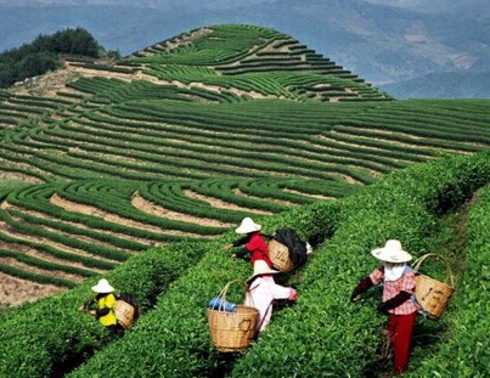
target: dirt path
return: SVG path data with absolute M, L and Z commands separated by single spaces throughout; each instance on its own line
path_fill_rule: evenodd
M 231 191 L 238 196 L 240 196 L 270 202 L 290 207 L 295 207 L 299 206 L 299 204 L 287 201 L 269 197 L 265 198 L 253 196 L 245 193 L 238 188 L 235 188 Z
M 19 261 L 14 258 L 8 257 L 0 257 L 0 263 L 20 269 L 26 272 L 38 274 L 50 277 L 55 277 L 64 279 L 69 281 L 78 283 L 83 281 L 86 278 L 77 275 L 58 270 L 54 270 L 42 269 Z
M 44 231 L 54 234 L 81 241 L 91 245 L 98 246 L 119 251 L 130 254 L 136 254 L 136 252 L 132 250 L 115 246 L 107 242 L 103 242 L 85 235 L 72 234 L 65 232 L 61 231 L 58 229 L 43 225 L 34 225 Z M 24 222 L 23 218 L 12 216 L 12 219 L 17 222 Z
M 335 200 L 338 198 L 327 196 L 322 196 L 324 195 L 306 193 L 298 191 L 291 189 L 289 189 L 285 188 L 287 189 L 283 189 L 283 191 L 294 194 L 300 195 L 302 196 L 315 198 L 321 200 Z
M 92 228 L 80 223 L 63 220 L 63 223 L 76 227 L 81 229 L 94 231 L 113 236 L 122 239 L 134 241 L 149 246 L 147 247 L 163 244 L 154 240 L 144 238 L 140 238 L 135 236 L 131 236 L 113 231 Z M 8 209 L 12 208 L 32 216 L 55 222 L 60 222 L 60 219 L 53 217 L 48 216 L 43 213 L 30 210 L 20 207 L 11 205 L 5 201 L 1 206 L 2 209 Z
M 139 192 L 135 192 L 132 198 L 131 203 L 134 207 L 141 211 L 154 216 L 196 224 L 207 226 L 220 227 L 231 227 L 232 224 L 209 218 L 202 218 L 190 215 L 169 210 L 153 203 L 147 200 L 140 195 Z
M 67 289 L 51 285 L 44 285 L 21 279 L 0 272 L 0 311 L 2 307 L 7 308 L 13 306 L 17 306 L 26 302 L 33 302 L 39 299 L 59 293 Z
M 32 184 L 40 184 L 45 182 L 41 180 L 34 176 L 31 176 L 16 172 L 14 172 L 4 171 L 0 170 L 0 180 L 12 180 L 21 181 Z
M 68 260 L 61 259 L 43 252 L 37 250 L 26 245 L 19 244 L 13 243 L 7 243 L 0 240 L 0 248 L 29 256 L 35 257 L 39 259 L 44 260 L 62 265 L 68 265 L 81 268 L 87 270 L 97 273 L 103 273 L 103 270 L 91 267 L 87 267 L 80 263 Z
M 261 214 L 266 215 L 271 215 L 272 213 L 270 212 L 254 209 L 242 207 L 235 204 L 230 203 L 217 198 L 213 197 L 206 196 L 195 192 L 191 190 L 184 190 L 184 194 L 190 198 L 197 199 L 208 203 L 212 206 L 216 208 L 241 211 L 251 213 Z
M 79 256 L 89 257 L 93 259 L 100 260 L 113 263 L 119 263 L 119 261 L 114 260 L 110 259 L 97 255 L 90 254 L 84 250 L 73 248 L 63 244 L 55 242 L 49 239 L 42 237 L 25 234 L 12 229 L 8 224 L 4 222 L 0 222 L 0 232 L 10 237 L 22 240 L 31 241 L 29 242 L 44 244 L 51 247 L 64 252 Z
M 76 72 L 69 69 L 59 69 L 47 73 L 41 76 L 34 81 L 33 81 L 28 85 L 24 85 L 17 87 L 13 87 L 12 90 L 15 94 L 24 95 L 29 95 L 47 97 L 58 97 L 57 92 L 60 91 L 67 93 L 80 93 L 66 86 L 67 83 L 77 78 Z
M 92 206 L 74 202 L 65 199 L 56 194 L 54 194 L 49 200 L 51 204 L 61 207 L 67 211 L 80 213 L 101 218 L 108 222 L 114 223 L 142 230 L 147 230 L 158 233 L 162 233 L 172 235 L 195 237 L 205 237 L 198 234 L 190 233 L 174 230 L 164 229 L 153 225 L 145 224 L 110 213 Z

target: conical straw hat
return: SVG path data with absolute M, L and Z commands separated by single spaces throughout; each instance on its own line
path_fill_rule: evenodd
M 371 251 L 372 255 L 379 260 L 391 263 L 404 263 L 409 261 L 413 258 L 409 253 L 403 250 L 400 241 L 396 240 L 388 240 L 383 248 L 378 248 Z
M 97 284 L 91 288 L 92 290 L 93 291 L 97 293 L 110 293 L 114 291 L 114 288 L 108 283 L 107 279 L 101 279 Z
M 237 228 L 236 228 L 235 232 L 239 234 L 247 234 L 247 233 L 259 231 L 261 229 L 261 225 L 255 223 L 250 217 L 247 217 L 242 220 L 241 225 Z
M 262 275 L 275 274 L 280 273 L 279 271 L 269 268 L 268 264 L 263 260 L 258 260 L 254 262 L 254 271 L 253 275 L 248 278 L 246 282 L 249 282 L 255 278 Z

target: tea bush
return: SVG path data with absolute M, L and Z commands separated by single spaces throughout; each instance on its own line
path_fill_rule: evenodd
M 451 306 L 456 309 L 449 314 L 448 327 L 448 333 L 439 344 L 437 349 L 414 369 L 409 376 L 416 377 L 426 376 L 441 377 L 484 377 L 488 375 L 488 366 L 490 359 L 488 331 L 490 327 L 490 319 L 486 315 L 489 309 L 490 271 L 490 245 L 489 241 L 490 233 L 490 220 L 488 216 L 490 209 L 490 187 L 488 184 L 479 194 L 470 211 L 468 229 L 468 245 L 464 267 L 464 274 L 451 301 Z
M 375 358 L 375 350 L 379 335 L 372 330 L 382 329 L 383 316 L 373 316 L 374 294 L 359 304 L 351 304 L 348 298 L 358 279 L 370 273 L 377 264 L 369 252 L 372 248 L 382 246 L 388 238 L 399 238 L 406 249 L 413 252 L 414 256 L 428 251 L 425 237 L 430 236 L 436 222 L 437 199 L 443 202 L 460 203 L 472 195 L 472 191 L 486 182 L 490 176 L 490 153 L 484 153 L 471 157 L 454 157 L 398 172 L 351 197 L 334 203 L 322 202 L 268 219 L 264 223 L 266 233 L 279 225 L 289 225 L 299 230 L 301 235 L 317 242 L 333 233 L 333 237 L 320 247 L 306 267 L 300 280 L 296 278 L 300 296 L 299 304 L 274 315 L 274 320 L 259 341 L 233 365 L 210 346 L 205 309 L 206 301 L 219 293 L 226 283 L 234 279 L 245 279 L 250 273 L 249 266 L 230 260 L 228 254 L 218 250 L 231 236 L 215 241 L 206 246 L 207 254 L 197 265 L 176 281 L 159 302 L 157 308 L 142 319 L 137 330 L 126 337 L 113 343 L 96 355 L 85 365 L 73 372 L 72 377 L 86 377 L 103 370 L 106 376 L 118 376 L 122 370 L 128 376 L 211 376 L 230 368 L 232 376 L 246 377 L 269 376 L 302 376 L 309 377 L 324 376 L 361 375 L 366 365 Z M 232 287 L 229 295 L 230 301 L 240 301 L 242 291 Z
M 89 280 L 72 290 L 34 303 L 28 303 L 18 308 L 12 309 L 1 315 L 0 330 L 0 376 L 5 377 L 13 376 L 31 378 L 36 377 L 59 376 L 68 371 L 101 348 L 106 333 L 100 323 L 87 314 L 78 312 L 77 307 L 93 295 L 89 288 L 97 282 L 98 277 Z M 117 292 L 127 292 L 132 294 L 143 313 L 151 310 L 160 294 L 168 289 L 169 284 L 180 276 L 188 267 L 193 265 L 202 257 L 203 249 L 202 244 L 182 242 L 149 251 L 143 255 L 131 258 L 125 263 L 106 275 Z M 134 329 L 127 331 L 126 338 L 140 326 L 136 323 Z
M 489 181 L 490 165 L 488 152 L 468 158 L 450 158 L 434 163 L 421 165 L 403 172 L 399 172 L 367 189 L 363 193 L 346 199 L 343 207 L 348 214 L 324 249 L 315 256 L 304 273 L 304 280 L 300 289 L 300 300 L 294 311 L 285 311 L 278 315 L 268 331 L 243 358 L 236 363 L 231 375 L 239 377 L 268 376 L 294 376 L 299 372 L 304 376 L 362 376 L 367 365 L 376 359 L 375 348 L 379 344 L 383 317 L 375 314 L 371 296 L 364 302 L 353 304 L 349 303 L 349 297 L 358 279 L 370 273 L 377 264 L 369 252 L 372 248 L 383 245 L 387 238 L 398 238 L 406 249 L 416 257 L 429 250 L 425 240 L 432 234 L 437 214 L 450 208 L 444 204 L 461 204 L 471 196 L 474 190 Z

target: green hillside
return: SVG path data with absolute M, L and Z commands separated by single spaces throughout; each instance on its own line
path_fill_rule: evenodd
M 435 248 L 461 264 L 468 260 L 467 278 L 475 274 L 472 239 L 462 246 L 443 236 L 452 231 L 465 202 L 488 183 L 489 100 L 423 100 L 397 101 L 289 36 L 270 29 L 245 25 L 219 25 L 196 29 L 154 45 L 114 63 L 69 60 L 63 69 L 27 86 L 0 91 L 0 273 L 12 277 L 66 292 L 3 313 L 0 328 L 0 376 L 11 374 L 22 377 L 59 377 L 73 370 L 73 376 L 93 376 L 104 367 L 105 375 L 117 377 L 123 369 L 127 376 L 275 376 L 294 376 L 301 368 L 302 376 L 338 375 L 362 376 L 375 356 L 375 331 L 383 318 L 372 315 L 373 298 L 360 309 L 347 304 L 349 290 L 372 263 L 368 250 L 391 237 L 399 238 L 416 256 Z M 278 313 L 266 336 L 242 357 L 228 361 L 211 349 L 204 311 L 205 298 L 215 296 L 228 280 L 249 276 L 249 266 L 232 261 L 218 249 L 232 238 L 232 229 L 245 216 L 254 216 L 270 234 L 278 225 L 291 225 L 316 246 L 316 255 L 298 276 L 287 277 L 299 287 L 301 303 Z M 98 342 L 103 332 L 97 323 L 75 311 L 102 273 L 120 290 L 134 293 L 144 313 L 136 326 L 119 341 L 106 346 Z M 442 372 L 451 368 L 418 351 L 416 367 L 427 368 L 426 360 Z M 447 319 L 459 326 L 469 317 L 456 306 Z M 444 326 L 428 329 L 445 338 Z M 443 346 L 436 342 L 429 347 L 437 353 Z M 453 352 L 451 342 L 443 353 Z M 352 256 L 360 257 L 352 266 Z M 240 300 L 238 290 L 231 295 Z

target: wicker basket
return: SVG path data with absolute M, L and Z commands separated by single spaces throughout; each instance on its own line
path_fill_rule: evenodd
M 447 283 L 443 283 L 422 274 L 417 274 L 415 280 L 416 280 L 415 295 L 417 301 L 423 313 L 428 317 L 435 320 L 439 319 L 447 308 L 450 299 L 454 291 L 454 277 L 451 270 L 449 262 L 443 257 L 437 254 L 430 253 L 422 256 L 414 262 L 414 268 L 417 272 L 422 262 L 429 256 L 436 257 L 443 260 L 446 264 L 447 276 Z
M 227 312 L 220 308 L 219 310 L 208 309 L 208 323 L 211 340 L 216 349 L 222 352 L 238 352 L 248 348 L 255 335 L 256 327 L 259 316 L 259 311 L 255 308 L 243 305 L 236 305 L 236 312 Z M 230 284 L 238 281 L 232 281 L 227 284 L 218 297 L 226 300 L 226 293 Z
M 125 329 L 130 328 L 134 321 L 135 312 L 135 308 L 124 300 L 119 299 L 115 301 L 114 311 L 119 325 L 120 325 Z
M 279 270 L 284 273 L 291 271 L 294 267 L 293 263 L 289 256 L 289 251 L 288 247 L 280 243 L 274 239 L 269 241 L 268 246 L 269 257 L 274 267 L 275 267 Z

